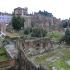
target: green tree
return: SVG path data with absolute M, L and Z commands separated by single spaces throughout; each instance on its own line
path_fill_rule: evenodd
M 34 27 L 33 23 L 31 23 L 31 26 Z
M 40 38 L 41 37 L 45 37 L 47 35 L 47 31 L 44 29 L 43 28 L 41 25 L 36 24 L 36 26 L 32 29 L 31 36 L 32 37 L 36 37 Z
M 29 28 L 28 28 L 24 30 L 24 34 L 29 34 L 30 30 L 29 32 Z
M 63 24 L 63 28 L 66 28 L 68 25 L 68 23 L 70 28 L 70 23 L 66 22 Z
M 63 24 L 63 28 L 66 28 L 68 26 L 68 22 L 66 22 Z
M 32 28 L 29 29 L 31 34 L 32 31 Z
M 64 41 L 69 44 L 70 44 L 70 30 L 67 28 L 65 32 L 65 35 L 60 38 L 60 41 Z
M 24 20 L 25 22 L 24 18 L 20 18 L 20 16 L 14 17 L 16 16 L 13 16 L 12 21 L 12 25 L 15 30 L 19 31 L 21 28 L 22 27 L 24 27 Z

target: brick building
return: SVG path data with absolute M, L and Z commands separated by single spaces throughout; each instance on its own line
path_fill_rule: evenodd
M 30 27 L 29 28 L 31 27 L 31 18 L 32 17 L 28 16 L 28 8 L 21 8 L 19 7 L 14 9 L 14 13 L 16 17 L 19 15 L 20 15 L 20 17 L 25 19 L 24 26 L 24 28 Z

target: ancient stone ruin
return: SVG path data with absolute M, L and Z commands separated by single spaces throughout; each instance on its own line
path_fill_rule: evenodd
M 6 24 L 7 23 L 4 22 L 0 23 L 0 31 L 4 33 L 5 35 L 6 33 Z
M 50 70 L 48 68 L 44 66 L 44 63 L 42 63 L 38 66 L 33 62 L 32 62 L 26 54 L 28 54 L 28 50 L 31 45 L 32 45 L 33 50 L 32 51 L 31 53 L 35 54 L 36 52 L 36 47 L 38 46 L 41 54 L 42 52 L 43 47 L 45 50 L 52 49 L 52 46 L 50 38 L 38 38 L 30 39 L 26 39 L 23 37 L 16 38 L 18 37 L 14 38 L 12 38 L 11 41 L 14 41 L 14 45 L 13 45 L 9 45 L 10 49 L 16 50 L 14 48 L 17 48 L 18 52 L 17 56 L 15 57 L 17 58 L 14 57 L 15 63 L 13 68 L 11 69 L 10 67 L 8 70 Z M 12 50 L 8 50 L 10 51 L 6 51 L 9 55 L 10 57 L 10 53 L 8 52 L 13 52 Z M 14 56 L 15 55 L 15 53 L 12 55 Z M 12 48 L 12 46 L 13 46 L 15 47 Z M 9 47 L 4 48 L 6 49 Z M 43 46 L 44 44 L 44 48 Z M 11 56 L 10 58 L 12 58 Z M 16 69 L 14 69 L 14 68 L 15 68 Z
M 16 42 L 16 46 L 15 44 L 16 48 L 18 48 L 19 50 L 20 44 L 21 42 L 22 44 L 22 46 L 26 53 L 27 55 L 29 53 L 36 54 L 36 52 L 38 49 L 40 53 L 44 52 L 44 51 L 49 49 L 52 50 L 53 49 L 52 44 L 50 38 L 41 38 L 29 39 L 23 39 L 23 37 L 20 41 L 19 38 L 17 38 L 15 42 Z
M 41 63 L 39 66 L 36 66 L 34 62 L 32 62 L 26 54 L 28 53 L 29 46 L 32 45 L 34 49 L 33 50 L 32 52 L 35 54 L 36 50 L 36 45 L 39 44 L 40 44 L 39 48 L 40 46 L 40 53 L 41 51 L 44 43 L 45 45 L 45 49 L 48 50 L 49 48 L 52 49 L 52 45 L 50 39 L 48 38 L 42 38 L 38 39 L 40 38 L 32 39 L 26 39 L 26 40 L 22 38 L 17 38 L 15 42 L 15 45 L 18 50 L 19 50 L 19 54 L 18 59 L 16 62 L 17 65 L 15 67 L 20 69 L 21 70 L 50 70 L 48 68 L 44 66 L 45 65 Z M 25 50 L 25 51 L 24 52 L 24 50 Z

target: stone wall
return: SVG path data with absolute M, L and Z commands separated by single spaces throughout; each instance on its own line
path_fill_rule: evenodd
M 33 54 L 36 54 L 36 49 L 38 44 L 39 45 L 38 48 L 39 46 L 39 51 L 40 53 L 44 52 L 43 49 L 46 50 L 50 49 L 51 51 L 53 49 L 52 44 L 50 38 L 39 38 L 31 39 L 27 39 L 21 38 L 23 39 L 17 38 L 15 44 L 16 42 L 15 46 L 17 46 L 15 47 L 19 49 L 20 45 L 22 45 L 22 46 L 26 53 L 27 55 L 30 51 L 32 55 Z M 29 50 L 29 48 L 32 48 L 32 51 Z M 19 43 L 23 43 L 21 44 Z
M 50 70 L 42 64 L 40 66 L 36 66 L 35 63 L 30 60 L 25 53 L 22 47 L 20 47 L 19 60 L 20 60 L 19 64 L 20 66 L 20 70 Z

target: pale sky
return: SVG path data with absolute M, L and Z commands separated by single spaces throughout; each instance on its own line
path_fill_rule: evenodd
M 57 18 L 65 19 L 69 19 L 70 15 L 70 0 L 0 0 L 0 12 L 5 12 L 5 11 L 9 13 L 13 13 L 11 12 L 15 9 L 14 8 L 20 7 L 25 8 L 23 7 L 28 7 L 28 13 L 37 12 L 40 10 L 43 10 L 41 11 L 45 10 L 53 14 L 53 16 L 55 16 Z

